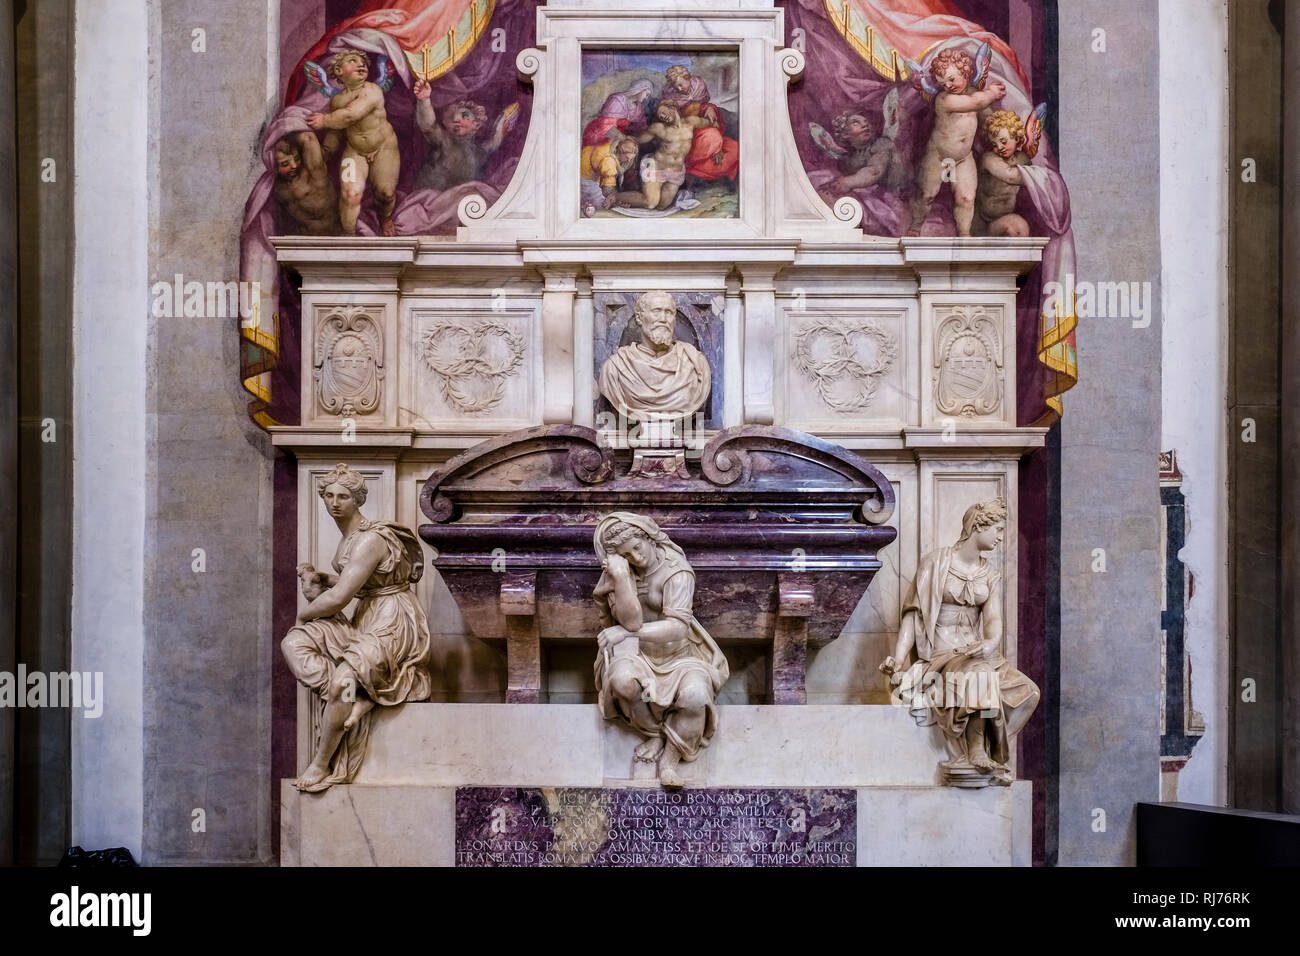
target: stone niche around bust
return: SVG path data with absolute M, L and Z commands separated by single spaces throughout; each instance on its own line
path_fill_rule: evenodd
M 722 428 L 726 374 L 724 349 L 725 339 L 725 304 L 723 295 L 692 292 L 671 293 L 677 307 L 677 317 L 673 338 L 687 343 L 700 351 L 708 362 L 711 375 L 711 390 L 698 415 L 699 428 L 715 431 Z M 593 345 L 593 377 L 597 376 L 602 366 L 620 348 L 640 341 L 643 332 L 635 314 L 637 294 L 630 292 L 603 292 L 594 294 Z M 594 404 L 595 422 L 615 424 L 618 413 L 606 398 L 597 393 Z

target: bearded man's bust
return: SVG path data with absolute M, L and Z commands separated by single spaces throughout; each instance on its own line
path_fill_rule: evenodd
M 621 415 L 640 421 L 685 418 L 700 408 L 708 398 L 711 388 L 711 374 L 707 358 L 692 344 L 674 339 L 677 311 L 673 297 L 666 292 L 652 291 L 640 295 L 635 306 L 635 316 L 642 330 L 642 341 L 620 347 L 601 367 L 598 378 L 599 391 Z

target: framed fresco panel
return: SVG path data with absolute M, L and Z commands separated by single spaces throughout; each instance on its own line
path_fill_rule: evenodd
M 584 49 L 582 55 L 580 178 L 579 204 L 583 217 L 668 218 L 733 218 L 739 215 L 740 109 L 739 57 L 737 51 Z

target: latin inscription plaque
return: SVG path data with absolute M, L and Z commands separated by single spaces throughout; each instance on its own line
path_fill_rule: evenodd
M 458 788 L 456 792 L 456 865 L 469 867 L 618 866 L 684 866 L 843 867 L 856 865 L 857 809 L 854 789 L 684 789 L 673 793 L 656 788 Z

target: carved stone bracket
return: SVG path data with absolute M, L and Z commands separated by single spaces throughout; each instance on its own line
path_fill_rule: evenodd
M 808 639 L 808 619 L 814 611 L 816 599 L 815 583 L 808 573 L 778 573 L 778 618 L 771 661 L 772 696 L 774 704 L 804 704 L 808 701 L 805 684 Z
M 507 627 L 507 656 L 508 674 L 507 703 L 537 703 L 541 701 L 541 647 L 535 618 L 536 608 L 536 572 L 508 572 L 502 574 L 499 598 L 501 611 L 505 615 Z
M 454 521 L 460 514 L 457 504 L 439 489 L 464 479 L 472 482 L 475 477 L 495 470 L 525 474 L 542 459 L 549 460 L 552 452 L 562 453 L 565 466 L 563 473 L 551 475 L 553 484 L 567 486 L 574 481 L 583 484 L 598 484 L 613 475 L 613 450 L 601 446 L 596 432 L 583 427 L 559 425 L 537 427 L 507 434 L 479 444 L 451 459 L 423 486 L 420 498 L 421 511 L 432 521 L 441 524 Z M 532 490 L 545 492 L 544 486 Z
M 857 455 L 845 448 L 804 433 L 788 429 L 765 426 L 742 426 L 718 434 L 703 448 L 700 463 L 704 477 L 713 484 L 725 486 L 753 477 L 752 453 L 759 451 L 801 458 L 866 486 L 871 491 L 860 507 L 860 519 L 870 524 L 882 525 L 891 518 L 896 504 L 892 485 L 879 471 Z M 812 492 L 814 488 L 806 486 L 801 491 Z

